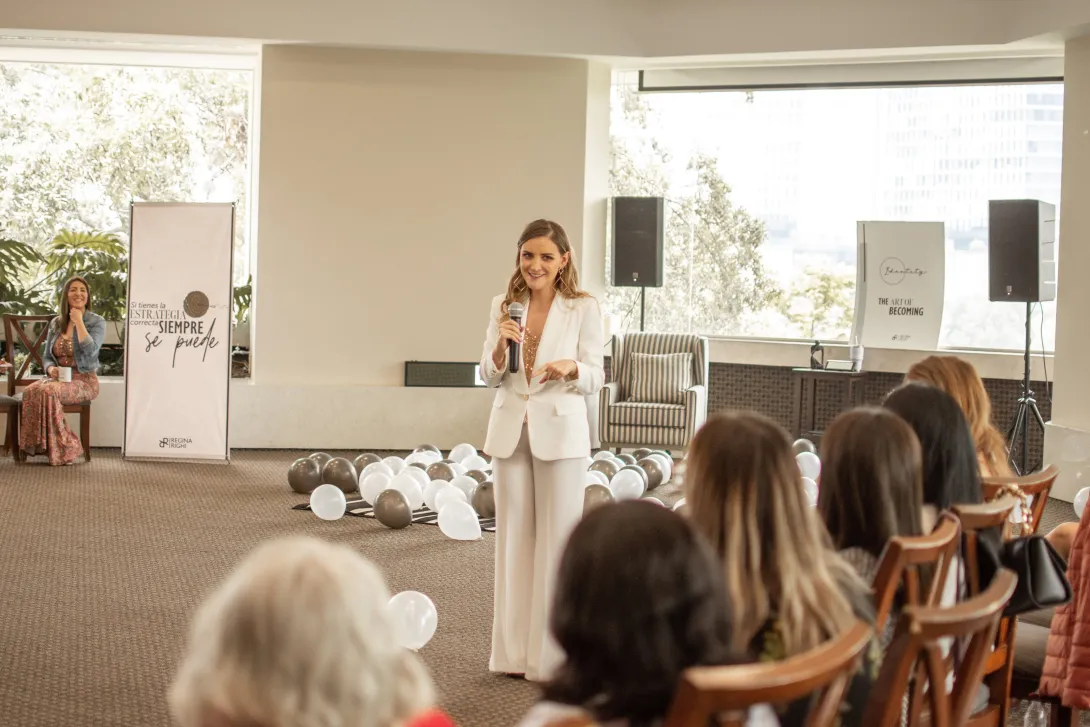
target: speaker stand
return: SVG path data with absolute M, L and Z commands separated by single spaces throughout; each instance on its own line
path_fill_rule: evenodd
M 1022 396 L 1018 399 L 1016 411 L 1007 434 L 1007 442 L 1009 453 L 1009 459 L 1017 475 L 1024 476 L 1029 471 L 1029 428 L 1032 416 L 1043 434 L 1045 428 L 1045 424 L 1034 397 L 1034 392 L 1030 389 L 1031 377 L 1031 325 L 1032 303 L 1026 302 L 1026 339 L 1024 353 L 1024 375 Z M 1015 446 L 1021 436 L 1021 456 L 1016 458 Z
M 644 333 L 645 327 L 645 287 L 641 286 L 640 291 L 640 331 Z

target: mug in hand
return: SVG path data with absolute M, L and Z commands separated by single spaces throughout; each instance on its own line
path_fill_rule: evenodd
M 65 367 L 61 366 L 63 367 L 58 367 L 58 381 L 65 382 L 72 382 L 72 367 Z

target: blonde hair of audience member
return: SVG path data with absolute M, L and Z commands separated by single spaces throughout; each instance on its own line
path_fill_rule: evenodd
M 402 723 L 434 705 L 431 681 L 417 656 L 399 644 L 386 610 L 390 595 L 377 567 L 349 548 L 304 536 L 267 542 L 254 550 L 201 606 L 192 623 L 185 655 L 168 696 L 172 713 L 182 727 L 229 727 L 233 726 L 298 727 L 335 724 L 344 727 L 385 727 Z
M 930 384 L 946 392 L 958 403 L 968 421 L 983 476 L 1009 476 L 1013 474 L 1007 460 L 1008 454 L 1003 437 L 993 424 L 990 398 L 978 373 L 970 363 L 956 356 L 944 355 L 931 355 L 914 364 L 905 376 L 906 380 Z
M 721 413 L 709 419 L 694 436 L 687 458 L 685 484 L 691 520 L 710 542 L 724 563 L 727 589 L 733 615 L 732 649 L 748 654 L 752 641 L 773 615 L 781 621 L 786 657 L 814 648 L 853 625 L 857 617 L 846 590 L 853 590 L 864 597 L 868 590 L 851 567 L 833 551 L 829 535 L 807 499 L 789 437 L 779 425 L 758 413 Z

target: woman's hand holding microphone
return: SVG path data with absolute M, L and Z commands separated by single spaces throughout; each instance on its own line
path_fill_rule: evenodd
M 492 359 L 497 369 L 503 368 L 508 348 L 509 342 L 513 341 L 519 343 L 523 343 L 523 334 L 522 327 L 517 323 L 509 319 L 501 322 L 498 327 L 499 335 L 495 349 L 494 348 Z

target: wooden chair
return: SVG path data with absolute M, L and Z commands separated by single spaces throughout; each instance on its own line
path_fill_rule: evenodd
M 1032 519 L 1031 526 L 1028 531 L 1022 531 L 1027 535 L 1036 532 L 1045 508 L 1052 487 L 1059 474 L 1059 468 L 1054 465 L 1050 465 L 1040 471 L 1020 477 L 982 477 L 982 489 L 985 500 L 991 500 L 1001 494 L 1012 485 L 1017 486 L 1024 494 L 1030 498 Z
M 878 727 L 900 727 L 904 694 L 909 693 L 908 725 L 930 724 L 934 727 L 959 727 L 972 722 L 971 712 L 975 695 L 983 677 L 987 659 L 995 639 L 1002 613 L 1016 586 L 1016 578 L 1013 572 L 1003 568 L 995 577 L 987 590 L 952 607 L 909 606 L 902 610 L 893 642 L 888 649 L 861 723 Z M 954 673 L 953 689 L 948 693 L 947 682 L 948 666 L 943 654 L 943 641 L 969 638 L 968 646 Z M 984 710 L 993 715 L 999 710 L 994 704 Z
M 49 323 L 54 316 L 26 316 L 4 315 L 3 320 L 8 350 L 14 364 L 16 347 L 20 345 L 26 349 L 27 355 L 21 364 L 8 370 L 6 399 L 0 400 L 0 411 L 5 411 L 8 416 L 9 442 L 12 446 L 13 457 L 17 461 L 26 461 L 20 449 L 17 438 L 19 414 L 22 402 L 22 394 L 17 390 L 40 380 L 41 376 L 30 376 L 31 363 L 36 363 L 44 373 L 43 349 L 47 336 Z M 80 436 L 86 461 L 91 461 L 90 427 L 91 423 L 91 401 L 78 404 L 63 406 L 64 413 L 79 414 Z M 40 326 L 40 331 L 36 333 L 26 331 Z M 10 401 L 6 406 L 2 401 Z
M 953 514 L 944 511 L 932 533 L 918 537 L 895 536 L 891 539 L 884 550 L 873 581 L 876 606 L 875 631 L 881 634 L 886 625 L 896 596 L 899 591 L 903 592 L 905 605 L 938 606 L 949 569 L 959 546 L 960 522 Z
M 1009 711 L 1014 655 L 1014 641 L 1017 622 L 1015 618 L 1003 616 L 999 621 L 992 650 L 986 657 L 983 670 L 984 682 L 989 691 L 988 708 L 971 715 L 965 724 L 974 727 L 1005 727 Z M 970 597 L 978 596 L 981 592 L 979 577 L 979 533 L 985 530 L 998 529 L 1006 539 L 1010 531 L 1010 513 L 1018 502 L 1014 496 L 1006 496 L 996 500 L 976 505 L 955 505 L 951 508 L 961 522 L 963 536 L 966 582 L 966 587 Z
M 839 715 L 839 708 L 851 680 L 860 665 L 863 652 L 873 638 L 873 628 L 859 621 L 854 626 L 835 639 L 805 653 L 777 662 L 715 667 L 695 667 L 684 671 L 663 727 L 706 727 L 713 716 L 717 725 L 742 726 L 745 722 L 747 709 L 758 704 L 785 704 L 817 692 L 807 722 L 808 727 L 827 727 L 833 724 Z

